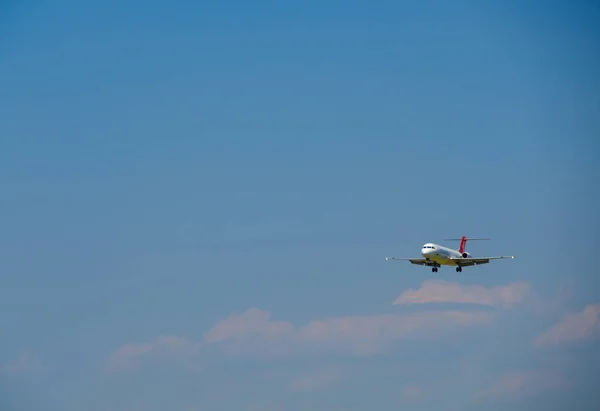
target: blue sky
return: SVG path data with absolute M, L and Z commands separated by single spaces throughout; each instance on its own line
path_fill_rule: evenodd
M 386 2 L 322 2 L 183 2 L 171 7 L 159 2 L 109 1 L 84 4 L 73 1 L 10 3 L 1 6 L 0 91 L 0 262 L 0 408 L 10 410 L 170 411 L 223 410 L 312 410 L 345 411 L 391 409 L 514 410 L 597 409 L 593 392 L 600 356 L 597 346 L 600 320 L 597 268 L 584 258 L 593 252 L 599 202 L 597 161 L 600 104 L 598 8 L 587 2 Z M 429 269 L 383 260 L 387 256 L 418 256 L 421 244 L 463 235 L 492 237 L 492 241 L 467 244 L 473 255 L 515 254 L 517 258 L 457 272 L 447 268 L 433 274 Z

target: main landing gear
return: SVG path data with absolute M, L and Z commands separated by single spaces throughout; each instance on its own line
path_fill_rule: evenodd
M 433 267 L 432 270 L 433 273 L 438 272 L 438 268 L 437 267 Z
M 458 266 L 456 268 L 456 272 L 462 272 L 462 267 Z

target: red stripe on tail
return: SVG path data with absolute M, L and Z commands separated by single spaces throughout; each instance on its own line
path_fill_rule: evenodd
M 464 251 L 464 250 L 467 240 L 465 236 L 462 236 L 460 242 L 459 248 L 459 252 L 462 254 Z

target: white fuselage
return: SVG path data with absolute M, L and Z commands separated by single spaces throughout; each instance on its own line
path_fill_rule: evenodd
M 452 249 L 432 243 L 427 243 L 422 246 L 421 253 L 424 258 L 437 264 L 442 265 L 456 266 L 456 262 L 452 261 L 451 258 L 459 259 L 465 256 L 461 255 L 465 253 L 468 258 L 472 257 L 469 253 L 463 252 L 462 254 L 458 251 L 459 250 Z

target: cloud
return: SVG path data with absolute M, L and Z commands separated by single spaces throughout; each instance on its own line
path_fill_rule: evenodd
M 459 328 L 486 324 L 493 320 L 494 314 L 482 311 L 440 310 L 408 314 L 403 313 L 357 316 L 348 316 L 314 319 L 302 325 L 295 325 L 288 321 L 274 319 L 270 312 L 254 307 L 243 312 L 232 314 L 213 325 L 199 341 L 192 342 L 180 337 L 161 337 L 152 342 L 127 344 L 110 355 L 108 368 L 114 371 L 125 371 L 132 368 L 144 357 L 157 354 L 184 355 L 183 352 L 205 355 L 210 349 L 212 354 L 224 354 L 232 356 L 277 357 L 331 353 L 336 355 L 367 356 L 381 354 L 402 340 L 439 338 L 454 332 Z M 439 280 L 424 281 L 419 289 L 407 289 L 395 300 L 393 304 L 458 303 L 507 308 L 520 304 L 534 294 L 526 282 L 516 282 L 490 288 L 477 285 L 463 285 L 458 283 Z
M 37 356 L 28 350 L 23 350 L 19 355 L 15 361 L 11 363 L 3 365 L 0 369 L 4 374 L 11 375 L 25 374 L 40 369 L 40 362 Z
M 160 354 L 179 353 L 185 350 L 189 350 L 192 345 L 186 338 L 170 336 L 162 336 L 151 342 L 145 343 L 130 343 L 123 346 L 109 355 L 107 369 L 111 372 L 122 372 L 131 370 L 141 358 L 149 356 L 151 354 Z
M 600 304 L 593 304 L 585 307 L 581 312 L 572 314 L 565 315 L 560 322 L 548 330 L 539 335 L 534 341 L 534 345 L 538 347 L 564 345 L 597 337 L 600 332 Z
M 341 367 L 329 366 L 304 375 L 293 380 L 289 386 L 290 390 L 294 392 L 299 392 L 310 393 L 328 388 L 344 379 L 347 374 Z
M 381 353 L 394 343 L 400 340 L 414 338 L 430 338 L 442 333 L 451 332 L 459 326 L 469 326 L 487 323 L 491 320 L 491 314 L 482 312 L 440 311 L 411 314 L 390 314 L 366 316 L 351 316 L 313 320 L 304 325 L 297 327 L 288 322 L 272 320 L 269 312 L 253 308 L 241 314 L 233 315 L 219 322 L 204 335 L 207 343 L 217 342 L 229 345 L 229 353 L 246 354 L 256 353 L 260 346 L 271 354 L 288 354 L 301 351 L 307 352 L 314 351 L 322 352 L 329 350 L 350 355 L 372 355 Z
M 439 280 L 430 280 L 422 283 L 421 289 L 409 289 L 403 292 L 392 304 L 397 305 L 435 303 L 454 303 L 487 305 L 485 306 L 508 308 L 520 303 L 524 302 L 530 293 L 530 287 L 527 283 L 521 282 L 516 282 L 503 286 L 498 286 L 491 288 L 487 288 L 477 285 L 463 285 L 458 283 Z
M 476 399 L 497 399 L 495 398 L 510 399 L 528 397 L 542 392 L 566 389 L 568 386 L 568 381 L 560 374 L 554 371 L 547 370 L 541 371 L 517 371 L 505 374 L 495 380 L 485 389 L 476 395 Z
M 281 321 L 272 321 L 270 313 L 256 308 L 252 308 L 240 314 L 233 314 L 226 319 L 217 323 L 204 336 L 205 341 L 209 343 L 216 343 L 232 339 L 233 338 L 256 337 L 264 339 L 270 339 L 282 337 L 293 333 L 294 329 L 292 323 Z
M 422 398 L 423 394 L 423 391 L 421 387 L 415 384 L 409 384 L 402 388 L 400 393 L 400 397 L 403 402 L 411 402 Z
M 401 340 L 434 338 L 451 334 L 461 328 L 486 324 L 493 320 L 493 315 L 485 312 L 437 311 L 412 314 L 386 314 L 382 315 L 337 317 L 313 320 L 301 326 L 296 326 L 287 321 L 274 320 L 269 312 L 252 307 L 244 312 L 233 314 L 217 323 L 205 333 L 202 340 L 193 342 L 181 337 L 161 337 L 152 342 L 139 344 L 127 344 L 109 355 L 108 367 L 109 371 L 128 371 L 142 358 L 161 353 L 181 358 L 199 353 L 214 355 L 216 350 L 222 354 L 233 356 L 266 357 L 277 358 L 301 355 L 316 355 L 325 353 L 354 356 L 369 356 L 383 353 Z

